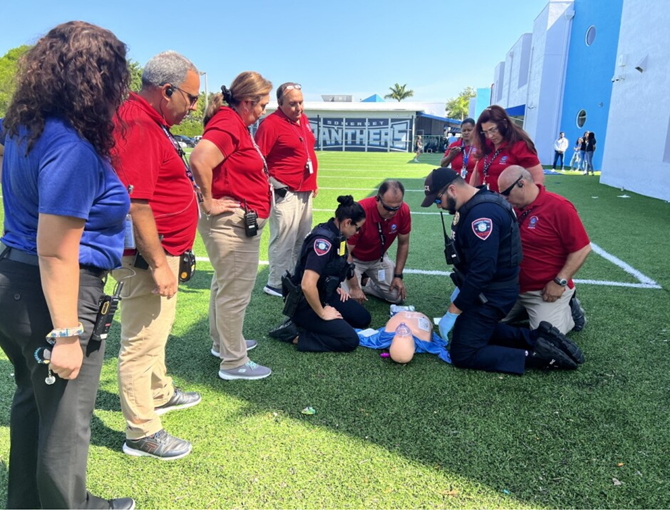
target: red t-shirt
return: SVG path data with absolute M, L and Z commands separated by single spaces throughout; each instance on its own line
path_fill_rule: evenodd
M 411 217 L 409 206 L 404 202 L 395 216 L 388 220 L 382 219 L 378 211 L 376 197 L 369 197 L 359 201 L 366 214 L 366 220 L 360 231 L 349 239 L 347 243 L 355 247 L 352 254 L 356 259 L 367 262 L 380 259 L 382 255 L 382 247 L 379 229 L 380 224 L 385 239 L 384 246 L 384 253 L 388 250 L 399 234 L 409 234 L 411 230 Z
M 541 185 L 537 185 L 540 191 L 535 201 L 523 210 L 515 210 L 519 219 L 520 232 L 523 250 L 523 258 L 520 268 L 520 292 L 524 292 L 542 290 L 547 283 L 555 278 L 564 265 L 568 255 L 585 247 L 590 241 L 576 210 L 572 203 L 560 195 L 549 192 Z M 568 287 L 575 287 L 571 279 Z
M 446 157 L 449 153 L 451 147 L 461 147 L 462 149 L 451 161 L 450 165 L 453 170 L 457 172 L 468 182 L 477 162 L 476 156 L 478 151 L 474 145 L 466 146 L 464 144 L 464 140 L 460 139 L 449 145 L 444 155 Z M 467 156 L 467 162 L 466 175 L 462 174 L 464 160 L 464 156 Z
M 510 147 L 507 146 L 507 142 L 503 141 L 498 151 L 496 151 L 491 143 L 487 139 L 487 146 L 489 153 L 478 161 L 478 171 L 480 176 L 483 176 L 483 183 L 487 185 L 491 191 L 499 192 L 498 183 L 498 179 L 503 170 L 508 167 L 514 165 L 519 165 L 526 169 L 539 165 L 540 163 L 536 153 L 529 148 L 525 141 L 521 140 Z M 484 173 L 484 169 L 488 166 L 488 170 Z
M 262 121 L 255 136 L 256 141 L 267 162 L 270 175 L 287 186 L 293 191 L 314 191 L 317 187 L 317 172 L 318 162 L 314 151 L 315 139 L 310 127 L 308 118 L 303 114 L 299 125 L 287 117 L 282 111 L 278 109 Z M 312 173 L 310 174 L 307 164 L 308 158 L 312 163 Z
M 125 187 L 132 186 L 131 199 L 147 199 L 153 213 L 159 234 L 163 236 L 162 245 L 166 252 L 173 256 L 177 256 L 192 248 L 196 232 L 198 217 L 198 205 L 192 184 L 186 173 L 185 164 L 161 126 L 168 128 L 163 118 L 146 100 L 134 93 L 130 93 L 128 100 L 122 105 L 119 111 L 121 122 L 116 125 L 114 134 L 116 141 L 112 160 L 118 175 Z
M 271 205 L 271 192 L 262 157 L 256 148 L 248 128 L 237 113 L 230 107 L 221 107 L 208 123 L 204 131 L 203 138 L 215 144 L 224 156 L 224 161 L 213 170 L 212 183 L 212 197 L 218 199 L 228 195 L 242 202 L 246 200 L 248 207 L 256 211 L 259 217 L 264 219 L 269 217 Z

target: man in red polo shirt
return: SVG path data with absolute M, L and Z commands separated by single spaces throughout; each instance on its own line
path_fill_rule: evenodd
M 411 228 L 411 217 L 409 207 L 404 201 L 404 187 L 399 180 L 386 180 L 381 185 L 376 196 L 363 199 L 359 202 L 366 212 L 366 220 L 360 231 L 348 240 L 349 252 L 355 265 L 356 278 L 348 281 L 350 296 L 360 302 L 367 300 L 366 294 L 372 295 L 378 298 L 394 304 L 401 303 L 406 297 L 406 291 L 403 279 L 403 273 L 409 250 L 409 240 Z M 398 243 L 395 264 L 389 257 L 387 252 L 397 237 Z M 364 272 L 368 280 L 363 278 Z
M 314 149 L 315 138 L 310 128 L 309 121 L 303 112 L 303 96 L 300 84 L 288 82 L 279 86 L 277 90 L 278 109 L 261 122 L 255 138 L 258 145 L 266 160 L 275 195 L 275 203 L 270 213 L 269 270 L 268 282 L 263 291 L 270 295 L 281 297 L 281 278 L 285 271 L 292 271 L 296 264 L 305 237 L 310 233 L 312 226 L 312 197 L 316 196 L 318 163 Z
M 179 146 L 170 133 L 170 127 L 180 123 L 189 112 L 196 109 L 200 85 L 198 70 L 190 61 L 176 52 L 168 51 L 153 57 L 145 66 L 142 77 L 142 89 L 138 94 L 132 93 L 119 111 L 113 162 L 118 175 L 130 193 L 133 241 L 126 243 L 127 250 L 123 259 L 123 268 L 113 272 L 117 281 L 126 278 L 122 293 L 121 314 L 121 344 L 118 369 L 119 392 L 122 410 L 127 423 L 124 453 L 135 456 L 149 456 L 165 460 L 178 459 L 191 453 L 190 442 L 170 435 L 162 427 L 160 414 L 197 405 L 201 399 L 199 393 L 182 391 L 174 387 L 165 365 L 165 350 L 176 312 L 180 256 L 193 247 L 198 217 L 198 197 Z
M 514 165 L 502 171 L 498 181 L 500 192 L 516 210 L 520 230 L 523 252 L 519 281 L 520 285 L 520 296 L 515 306 L 504 320 L 511 321 L 527 311 L 531 329 L 536 329 L 541 321 L 550 322 L 564 334 L 571 330 L 580 331 L 586 323 L 584 311 L 575 295 L 575 287 L 572 278 L 583 264 L 591 250 L 589 238 L 573 204 L 559 195 L 547 191 L 543 185 L 534 184 L 531 174 L 524 168 Z

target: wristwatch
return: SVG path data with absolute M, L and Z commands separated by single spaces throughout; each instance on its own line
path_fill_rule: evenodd
M 397 273 L 393 275 L 395 277 L 393 278 L 398 278 L 403 279 L 403 273 Z
M 558 276 L 553 279 L 554 283 L 563 287 L 567 286 L 568 282 L 568 280 L 563 278 L 559 278 Z

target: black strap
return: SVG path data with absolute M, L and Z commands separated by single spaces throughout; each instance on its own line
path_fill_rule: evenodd
M 484 159 L 484 165 L 483 172 L 484 176 L 488 176 L 488 170 L 491 165 L 495 160 L 500 153 L 502 149 L 503 148 L 498 148 L 500 149 L 496 150 L 492 157 L 490 161 L 488 159 L 488 154 Z
M 196 182 L 185 153 L 177 141 L 170 132 L 163 124 L 161 127 L 168 138 L 171 142 L 177 153 L 185 166 L 185 172 L 187 176 L 191 182 L 198 201 L 198 202 L 203 204 L 204 198 L 200 189 Z
M 385 236 L 382 229 L 381 222 L 377 222 L 378 229 L 380 240 L 381 247 L 381 251 L 380 262 L 382 262 L 384 257 L 385 251 L 385 247 L 386 241 Z

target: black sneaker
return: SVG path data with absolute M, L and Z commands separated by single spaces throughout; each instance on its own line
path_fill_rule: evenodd
M 582 307 L 579 299 L 574 295 L 570 302 L 570 306 L 573 320 L 575 324 L 572 331 L 578 332 L 583 330 L 587 322 L 584 309 Z
M 148 456 L 167 461 L 180 459 L 186 456 L 190 453 L 192 448 L 191 443 L 176 437 L 172 436 L 163 429 L 158 432 L 149 436 L 135 440 L 127 439 L 123 446 L 123 452 L 132 456 Z
M 296 325 L 291 319 L 288 319 L 278 327 L 268 333 L 270 337 L 283 342 L 290 343 L 299 335 L 299 331 Z
M 135 510 L 135 501 L 131 498 L 117 498 L 109 500 L 109 508 L 112 510 Z
M 543 337 L 539 337 L 536 342 L 534 349 L 528 353 L 527 365 L 539 368 L 573 370 L 577 368 L 575 361 L 560 349 L 555 346 Z
M 550 323 L 546 321 L 541 321 L 537 330 L 540 337 L 545 339 L 553 345 L 567 354 L 577 363 L 580 364 L 584 362 L 584 358 L 583 354 L 578 346 L 563 334 L 555 327 Z
M 168 402 L 159 407 L 155 408 L 156 414 L 161 415 L 171 411 L 193 407 L 201 402 L 201 397 L 199 393 L 195 392 L 184 392 L 176 387 L 173 395 Z

